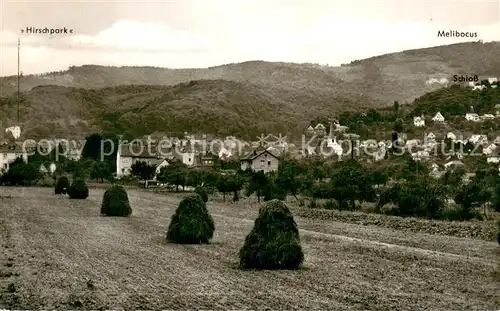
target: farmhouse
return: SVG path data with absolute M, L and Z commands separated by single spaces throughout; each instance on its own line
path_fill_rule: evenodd
M 480 118 L 478 114 L 476 113 L 466 113 L 465 118 L 466 120 L 476 122 L 480 121 Z
M 268 150 L 261 150 L 259 151 L 255 150 L 247 155 L 240 158 L 241 165 L 241 169 L 245 170 L 249 169 L 255 172 L 261 171 L 267 173 L 273 171 L 277 171 L 279 163 L 279 158 Z
M 415 118 L 413 120 L 414 126 L 418 127 L 422 127 L 425 126 L 425 119 L 423 114 L 420 116 L 413 117 Z
M 28 155 L 27 151 L 22 148 L 22 145 L 15 143 L 5 144 L 0 147 L 0 171 L 6 172 L 9 168 L 9 164 L 13 162 L 18 158 L 22 158 L 24 162 L 28 163 Z
M 435 116 L 431 119 L 435 122 L 444 122 L 445 120 L 443 116 L 440 112 L 437 112 Z

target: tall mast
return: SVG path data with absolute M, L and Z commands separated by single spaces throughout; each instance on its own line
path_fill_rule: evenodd
M 19 107 L 20 97 L 20 39 L 18 36 L 18 65 L 17 84 L 17 121 L 19 127 L 20 117 Z

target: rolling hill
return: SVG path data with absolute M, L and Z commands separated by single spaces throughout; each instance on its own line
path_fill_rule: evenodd
M 357 61 L 337 67 L 322 66 L 313 64 L 274 63 L 255 61 L 198 69 L 172 69 L 145 67 L 110 67 L 87 65 L 49 74 L 22 76 L 20 86 L 22 91 L 21 120 L 25 134 L 30 136 L 65 135 L 82 136 L 96 130 L 110 130 L 124 132 L 130 135 L 141 135 L 156 131 L 179 132 L 186 131 L 252 137 L 261 132 L 282 132 L 289 135 L 299 133 L 312 119 L 345 111 L 388 106 L 395 100 L 409 102 L 426 93 L 442 88 L 442 83 L 428 84 L 430 78 L 451 80 L 454 74 L 478 75 L 482 79 L 493 76 L 500 77 L 500 42 L 483 43 L 479 42 L 470 42 L 388 54 Z M 5 127 L 16 122 L 16 101 L 17 77 L 0 77 L 0 119 Z

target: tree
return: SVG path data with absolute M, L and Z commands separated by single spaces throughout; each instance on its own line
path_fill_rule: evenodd
M 260 209 L 258 217 L 251 232 L 247 236 L 244 244 L 239 253 L 240 261 L 240 267 L 244 268 L 267 269 L 298 269 L 303 262 L 304 256 L 300 243 L 299 231 L 292 214 L 286 205 L 282 202 L 278 200 L 272 200 Z
M 150 165 L 143 161 L 138 161 L 134 163 L 133 163 L 131 167 L 131 171 L 132 175 L 138 177 L 142 180 L 149 180 L 153 178 L 157 169 L 154 166 Z
M 112 175 L 111 171 L 109 167 L 106 162 L 102 161 L 93 161 L 93 162 L 90 169 L 90 178 L 94 179 L 95 180 L 100 180 L 101 183 L 111 175 Z
M 389 189 L 381 193 L 377 206 L 379 208 L 388 203 L 392 203 L 398 207 L 393 212 L 398 216 L 409 216 L 433 218 L 439 217 L 444 204 L 445 194 L 444 190 L 440 185 L 433 183 L 433 181 L 427 178 L 420 177 L 406 182 L 395 184 Z
M 182 199 L 175 213 L 172 217 L 167 232 L 167 241 L 182 244 L 194 244 L 209 243 L 210 239 L 212 239 L 215 228 L 213 220 L 207 209 L 205 204 L 202 199 L 198 194 L 191 194 Z
M 300 186 L 297 179 L 297 176 L 299 172 L 297 166 L 296 162 L 284 162 L 280 164 L 276 180 L 276 184 L 287 193 L 291 193 L 298 202 L 297 194 L 299 190 Z
M 338 201 L 340 207 L 342 207 L 345 201 L 351 201 L 351 209 L 355 210 L 355 200 L 372 200 L 374 195 L 373 182 L 371 177 L 361 165 L 356 160 L 349 160 L 340 167 L 335 169 L 331 178 L 331 196 Z
M 159 181 L 167 183 L 171 185 L 176 185 L 176 192 L 180 191 L 179 190 L 179 186 L 185 187 L 186 183 L 187 173 L 187 169 L 183 166 L 174 165 L 170 165 L 162 168 L 158 177 Z
M 260 203 L 260 199 L 263 193 L 264 189 L 269 182 L 269 181 L 266 175 L 261 171 L 255 172 L 251 171 L 250 174 L 249 182 L 247 183 L 246 192 L 246 196 L 251 196 L 254 192 L 257 196 L 259 204 Z
M 82 156 L 81 154 L 82 159 L 86 159 L 89 158 L 97 161 L 101 159 L 102 150 L 101 149 L 101 143 L 103 139 L 102 135 L 97 133 L 93 133 L 85 138 L 85 144 L 83 147 L 82 152 Z
M 377 186 L 378 187 L 381 185 L 385 185 L 388 181 L 389 178 L 388 174 L 380 170 L 377 170 L 372 172 L 372 176 L 373 184 Z
M 233 174 L 235 175 L 230 175 L 228 179 L 228 183 L 229 191 L 233 191 L 233 202 L 235 202 L 239 200 L 239 192 L 242 188 L 245 180 L 239 175 L 237 174 Z
M 9 170 L 3 175 L 2 182 L 5 182 L 11 185 L 32 185 L 41 178 L 41 174 L 38 168 L 34 165 L 29 163 L 25 163 L 22 158 L 16 158 L 9 166 Z
M 395 114 L 397 114 L 399 110 L 399 103 L 398 101 L 394 101 L 393 106 L 393 110 Z
M 110 188 L 104 193 L 103 199 L 101 207 L 101 214 L 108 216 L 116 216 L 127 217 L 132 214 L 132 208 L 131 208 L 126 190 L 121 186 L 115 185 Z
M 401 133 L 403 131 L 404 127 L 404 123 L 402 119 L 400 118 L 398 118 L 394 123 L 393 130 L 397 133 Z
M 218 191 L 223 194 L 223 201 L 225 201 L 226 193 L 232 191 L 231 180 L 230 182 L 230 177 L 226 175 L 219 175 L 218 181 L 216 186 Z
M 456 194 L 454 199 L 456 203 L 460 205 L 461 209 L 461 217 L 464 219 L 469 219 L 474 218 L 474 214 L 473 210 L 489 201 L 491 197 L 491 193 L 477 180 L 473 180 L 468 184 L 461 186 Z

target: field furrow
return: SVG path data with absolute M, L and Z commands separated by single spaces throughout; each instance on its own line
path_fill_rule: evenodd
M 179 195 L 164 195 L 138 190 L 129 190 L 129 196 L 134 212 L 130 218 L 100 217 L 99 212 L 103 190 L 93 188 L 87 200 L 73 200 L 54 195 L 52 189 L 36 188 L 0 188 L 0 226 L 2 254 L 2 268 L 0 307 L 22 309 L 88 309 L 111 308 L 138 309 L 266 309 L 405 310 L 495 310 L 500 308 L 500 288 L 494 272 L 499 266 L 499 250 L 495 243 L 480 240 L 403 232 L 391 229 L 296 217 L 305 254 L 304 267 L 297 271 L 246 271 L 238 268 L 238 254 L 258 212 L 258 204 L 237 204 L 209 202 L 208 206 L 217 227 L 211 245 L 178 245 L 167 243 L 165 239 L 168 224 L 180 200 Z

